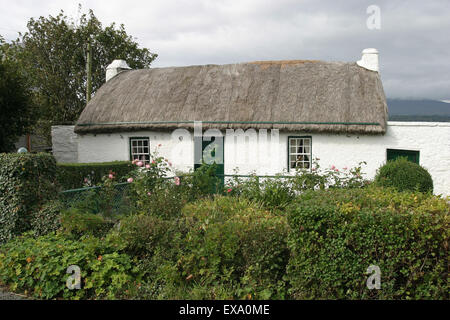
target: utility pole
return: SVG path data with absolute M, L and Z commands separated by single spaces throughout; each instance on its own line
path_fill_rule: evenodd
M 88 40 L 87 53 L 87 59 L 86 66 L 87 80 L 86 99 L 86 103 L 87 103 L 91 100 L 92 86 L 92 52 L 91 39 Z

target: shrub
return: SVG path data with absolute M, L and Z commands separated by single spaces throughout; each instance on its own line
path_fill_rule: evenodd
M 64 232 L 69 235 L 73 235 L 75 238 L 79 238 L 85 235 L 90 235 L 95 236 L 100 238 L 105 236 L 108 232 L 114 225 L 114 221 L 107 219 L 100 215 L 82 212 L 76 209 L 72 208 L 63 212 L 61 218 L 61 227 Z
M 107 298 L 111 299 L 123 296 L 127 288 L 132 281 L 140 281 L 140 276 L 135 266 L 137 262 L 125 254 L 118 253 L 114 248 L 104 241 L 93 237 L 85 237 L 79 240 L 68 239 L 64 235 L 51 233 L 47 235 L 36 238 L 32 235 L 25 235 L 12 240 L 0 248 L 0 282 L 9 285 L 12 291 L 21 290 L 37 298 L 50 299 L 61 297 L 67 299 L 96 298 Z M 77 265 L 81 271 L 81 290 L 69 290 L 66 285 L 69 274 L 65 273 L 70 265 Z
M 203 200 L 184 206 L 182 224 L 188 229 L 182 245 L 182 250 L 177 261 L 176 268 L 167 268 L 171 273 L 166 275 L 166 279 L 170 279 L 172 288 L 179 288 L 173 294 L 177 297 L 200 299 L 250 298 L 263 299 L 284 297 L 286 288 L 282 280 L 289 255 L 286 242 L 288 230 L 286 219 L 282 216 L 276 215 L 247 200 L 228 197 L 217 197 L 211 200 Z
M 253 175 L 248 178 L 241 178 L 237 176 L 233 177 L 226 188 L 226 193 L 232 196 L 238 196 L 260 203 L 269 209 L 282 209 L 290 203 L 295 198 L 295 194 L 291 183 L 291 179 L 287 179 L 282 177 L 268 178 L 261 178 L 255 175 Z
M 417 164 L 407 160 L 406 158 L 398 158 L 398 159 L 389 161 L 384 165 L 379 168 L 374 181 L 376 185 L 384 187 L 393 187 L 400 191 L 408 191 L 433 192 L 433 181 L 430 175 L 426 169 Z
M 356 167 L 339 169 L 333 166 L 324 170 L 319 167 L 318 158 L 314 163 L 312 170 L 299 169 L 292 175 L 284 176 L 280 174 L 270 177 L 259 177 L 253 174 L 248 177 L 244 177 L 240 176 L 236 173 L 225 188 L 225 193 L 232 196 L 239 196 L 254 201 L 259 202 L 267 208 L 272 210 L 277 209 L 283 209 L 293 201 L 297 195 L 309 190 L 314 190 L 330 188 L 361 188 L 368 185 L 368 181 L 363 178 L 362 166 L 366 162 L 362 162 Z
M 61 212 L 64 207 L 60 201 L 56 200 L 52 200 L 47 203 L 38 211 L 34 212 L 32 217 L 31 224 L 31 228 L 34 232 L 38 236 L 47 234 L 51 232 L 56 231 L 61 227 Z
M 444 199 L 419 193 L 406 192 L 400 193 L 392 189 L 381 189 L 372 187 L 365 189 L 338 189 L 305 193 L 287 209 L 291 232 L 289 238 L 289 246 L 291 253 L 288 269 L 288 277 L 293 298 L 302 299 L 448 299 L 449 288 L 447 279 L 449 230 L 449 206 Z M 369 290 L 366 286 L 366 270 L 371 265 L 378 265 L 381 270 L 381 290 Z
M 132 215 L 121 220 L 119 227 L 108 236 L 108 241 L 111 241 L 117 244 L 117 247 L 134 256 L 144 257 L 154 252 L 158 246 L 167 247 L 168 243 L 173 239 L 169 239 L 170 222 L 154 216 L 140 214 L 138 215 Z
M 110 171 L 114 172 L 117 179 L 115 180 L 121 181 L 121 179 L 129 174 L 134 169 L 130 161 L 116 161 L 112 162 L 92 163 L 57 163 L 57 179 L 63 190 L 81 188 L 85 186 L 94 186 L 101 183 L 104 176 L 108 175 Z
M 0 154 L 0 243 L 5 242 L 14 236 L 30 229 L 31 225 L 32 213 L 39 210 L 48 200 L 53 199 L 57 196 L 57 188 L 55 184 L 56 166 L 54 158 L 51 155 L 42 153 L 38 154 Z

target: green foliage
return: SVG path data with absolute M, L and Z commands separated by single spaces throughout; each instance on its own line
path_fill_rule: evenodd
M 267 208 L 272 210 L 277 209 L 283 209 L 295 199 L 296 195 L 308 190 L 313 190 L 329 188 L 361 188 L 369 184 L 363 177 L 361 165 L 365 162 L 360 163 L 356 168 L 345 168 L 340 170 L 333 166 L 328 169 L 322 170 L 316 160 L 312 170 L 297 170 L 294 175 L 290 176 L 277 175 L 273 177 L 259 177 L 254 174 L 247 177 L 238 176 L 236 171 L 234 176 L 229 180 L 225 189 L 225 193 L 232 196 L 239 196 L 254 201 L 259 202 Z
M 282 177 L 270 178 L 261 178 L 255 175 L 253 175 L 248 178 L 244 178 L 236 176 L 229 181 L 225 191 L 228 195 L 235 196 L 240 196 L 250 200 L 258 202 L 270 209 L 282 209 L 290 203 L 294 199 L 295 195 L 291 185 L 291 179 L 287 179 Z
M 79 238 L 84 235 L 88 235 L 95 236 L 100 238 L 105 236 L 110 229 L 114 226 L 114 221 L 104 218 L 102 215 L 83 212 L 72 208 L 68 210 L 63 212 L 61 216 L 61 228 L 66 234 L 74 236 L 75 238 Z
M 20 136 L 29 132 L 31 127 L 35 121 L 35 109 L 32 103 L 30 90 L 28 89 L 25 78 L 20 73 L 15 63 L 2 59 L 0 49 L 0 152 L 9 152 L 14 150 L 14 144 Z
M 448 278 L 449 206 L 445 200 L 429 195 L 408 192 L 400 193 L 392 189 L 380 189 L 372 187 L 364 189 L 340 189 L 310 192 L 306 192 L 293 204 L 287 210 L 291 232 L 289 236 L 289 247 L 291 251 L 291 257 L 288 268 L 288 280 L 291 286 L 291 296 L 296 299 L 448 299 Z M 369 290 L 366 286 L 367 275 L 366 270 L 371 265 L 378 265 L 381 270 L 381 290 Z
M 75 189 L 90 186 L 96 186 L 103 182 L 103 178 L 113 171 L 115 178 L 115 182 L 121 182 L 135 167 L 128 161 L 115 161 L 113 162 L 91 163 L 75 163 L 71 164 L 65 163 L 57 163 L 57 179 L 63 190 Z
M 42 153 L 38 154 L 27 154 L 0 154 L 0 243 L 5 242 L 14 236 L 30 229 L 34 211 L 39 211 L 44 204 L 49 200 L 54 199 L 57 195 L 57 186 L 55 185 L 56 169 L 56 164 L 54 159 L 51 155 Z
M 108 236 L 108 240 L 117 245 L 117 247 L 133 256 L 137 256 L 141 258 L 151 255 L 159 248 L 168 249 L 169 242 L 174 241 L 173 236 L 170 232 L 173 221 L 164 220 L 159 217 L 142 214 L 128 216 L 120 221 L 120 226 L 112 231 Z
M 33 212 L 31 223 L 31 228 L 37 236 L 44 235 L 57 230 L 61 227 L 61 212 L 64 207 L 62 203 L 58 200 L 51 200 L 42 206 L 40 210 Z
M 402 157 L 395 160 L 388 161 L 386 164 L 379 168 L 374 182 L 376 185 L 384 187 L 393 187 L 400 191 L 416 191 L 433 193 L 433 180 L 427 170 L 421 166 Z
M 51 120 L 49 124 L 73 122 L 77 120 L 86 103 L 86 61 L 87 43 L 91 42 L 92 52 L 92 82 L 93 94 L 105 81 L 105 69 L 115 59 L 125 59 L 131 68 L 148 68 L 157 55 L 152 53 L 147 48 L 140 48 L 134 38 L 126 32 L 124 25 L 113 24 L 104 27 L 91 10 L 86 14 L 81 12 L 81 6 L 78 19 L 68 18 L 62 10 L 57 16 L 31 18 L 27 24 L 28 31 L 23 34 L 19 34 L 19 38 L 10 45 L 7 54 L 9 59 L 18 61 L 24 72 L 29 78 L 30 86 L 33 90 L 34 100 L 40 108 L 39 115 L 42 120 Z
M 137 212 L 145 212 L 148 214 L 168 219 L 180 216 L 181 209 L 186 203 L 202 197 L 211 196 L 213 191 L 217 190 L 221 180 L 214 175 L 216 169 L 215 165 L 203 165 L 193 172 L 177 176 L 172 168 L 172 164 L 169 160 L 158 155 L 157 147 L 151 156 L 151 163 L 144 165 L 144 163 L 137 160 L 132 162 L 136 169 L 128 175 L 134 180 L 129 185 L 129 189 L 130 203 L 133 203 Z
M 286 219 L 263 209 L 247 200 L 228 197 L 217 197 L 209 200 L 202 200 L 186 205 L 183 210 L 183 215 L 176 226 L 171 228 L 172 241 L 168 247 L 169 252 L 175 252 L 175 255 L 167 257 L 167 253 L 161 250 L 148 259 L 145 266 L 154 268 L 153 277 L 144 287 L 151 293 L 147 298 L 196 299 L 254 299 L 283 298 L 287 290 L 282 280 L 289 255 L 286 242 L 288 230 Z
M 11 290 L 20 290 L 37 298 L 50 299 L 61 297 L 67 299 L 107 298 L 112 299 L 123 296 L 126 289 L 133 280 L 139 281 L 140 277 L 135 266 L 136 261 L 127 255 L 119 253 L 106 242 L 94 237 L 84 237 L 76 241 L 70 239 L 60 234 L 51 234 L 36 238 L 32 235 L 26 235 L 16 238 L 0 248 L 0 282 L 9 285 Z M 82 286 L 80 290 L 69 290 L 65 284 L 70 275 L 66 273 L 67 268 L 72 265 L 80 266 Z

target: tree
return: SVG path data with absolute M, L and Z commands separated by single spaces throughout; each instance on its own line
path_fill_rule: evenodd
M 35 115 L 30 92 L 27 85 L 26 80 L 20 73 L 17 65 L 5 58 L 3 50 L 0 50 L 0 152 L 8 152 L 14 150 L 14 144 L 20 136 L 30 131 L 31 127 L 34 123 Z M 3 40 L 0 35 L 0 45 L 3 45 Z
M 19 38 L 10 45 L 8 54 L 14 59 L 20 62 L 24 73 L 29 78 L 35 103 L 39 106 L 39 116 L 41 120 L 47 120 L 50 124 L 59 124 L 76 121 L 86 104 L 86 54 L 88 43 L 91 42 L 92 52 L 92 90 L 93 94 L 105 81 L 105 69 L 115 59 L 125 59 L 131 68 L 148 68 L 157 55 L 144 48 L 139 48 L 133 37 L 127 34 L 123 24 L 117 27 L 114 23 L 104 28 L 91 9 L 88 14 L 82 14 L 78 21 L 68 18 L 62 10 L 57 16 L 41 17 L 37 19 L 31 18 L 27 25 L 28 31 L 23 34 L 19 34 Z

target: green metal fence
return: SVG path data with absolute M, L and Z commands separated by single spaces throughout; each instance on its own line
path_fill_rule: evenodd
M 128 189 L 128 183 L 117 183 L 114 187 L 106 196 L 100 192 L 102 188 L 101 186 L 96 186 L 62 191 L 59 198 L 66 208 L 70 208 L 74 207 L 87 210 L 89 212 L 96 214 L 106 210 L 113 214 L 117 214 L 127 210 L 130 205 L 128 197 L 126 196 Z
M 130 209 L 132 205 L 127 194 L 129 190 L 129 183 L 125 182 L 116 184 L 111 192 L 109 192 L 106 197 L 102 191 L 102 186 L 87 187 L 62 191 L 59 198 L 67 209 L 74 207 L 96 214 L 101 212 L 108 211 L 112 214 L 119 214 L 125 212 Z M 285 176 L 279 175 L 275 176 L 265 175 L 235 175 L 217 174 L 218 178 L 223 178 L 225 182 L 231 179 L 239 179 L 256 178 L 260 180 L 277 178 L 278 179 L 292 179 L 294 176 Z M 216 188 L 216 193 L 223 192 L 220 189 Z M 184 176 L 180 176 L 182 182 Z M 169 177 L 166 179 L 172 179 L 175 177 Z

